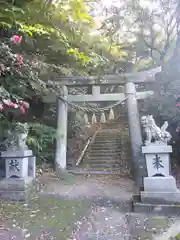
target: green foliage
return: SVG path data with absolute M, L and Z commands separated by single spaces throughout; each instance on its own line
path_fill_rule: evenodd
M 60 1 L 56 4 L 51 3 L 52 1 L 33 0 L 25 1 L 20 0 L 10 1 L 0 0 L 0 65 L 0 75 L 1 91 L 6 97 L 10 94 L 19 97 L 26 97 L 32 99 L 36 95 L 42 97 L 50 91 L 46 86 L 46 81 L 50 79 L 52 80 L 57 78 L 61 75 L 74 75 L 103 74 L 105 70 L 109 70 L 110 66 L 115 62 L 124 59 L 125 55 L 120 46 L 112 42 L 110 38 L 99 35 L 92 34 L 96 27 L 93 17 L 89 15 L 85 0 L 80 0 Z M 37 126 L 37 123 L 32 125 L 28 141 L 29 146 L 33 150 L 39 161 L 53 161 L 54 157 L 53 155 L 54 151 L 55 131 L 52 127 L 47 126 L 42 123 Z M 77 116 L 70 122 L 69 135 L 81 133 L 83 129 L 82 117 L 78 112 L 78 118 Z M 23 38 L 22 44 L 18 45 L 13 44 L 10 39 L 14 35 L 21 35 Z M 19 67 L 18 55 L 23 56 L 23 64 Z M 61 90 L 57 88 L 53 90 L 55 94 L 59 94 Z
M 80 112 L 72 110 L 70 112 L 69 110 L 68 117 L 68 138 L 72 138 L 78 136 L 83 135 L 84 131 L 85 133 L 84 117 L 84 113 L 82 112 Z
M 53 163 L 54 159 L 55 149 L 55 145 L 56 133 L 55 129 L 46 125 L 34 123 L 30 124 L 30 129 L 27 143 L 30 149 L 32 149 L 34 153 L 37 158 L 37 163 L 48 162 L 49 162 Z
M 12 32 L 16 31 L 24 35 L 23 50 L 27 53 L 38 53 L 38 55 L 43 55 L 45 61 L 52 64 L 53 63 L 66 66 L 74 69 L 74 74 L 84 74 L 89 72 L 88 69 L 98 68 L 99 59 L 100 55 L 104 55 L 103 61 L 106 68 L 107 57 L 111 56 L 114 60 L 122 57 L 119 47 L 111 44 L 109 40 L 101 37 L 100 35 L 95 37 L 91 33 L 94 22 L 93 18 L 88 14 L 88 10 L 83 0 L 77 0 L 79 1 L 72 0 L 67 3 L 63 1 L 58 4 L 42 4 L 42 1 L 38 0 L 34 0 L 23 4 L 23 6 L 19 7 L 5 3 L 0 8 L 1 15 L 0 20 L 0 25 L 4 28 L 5 26 Z

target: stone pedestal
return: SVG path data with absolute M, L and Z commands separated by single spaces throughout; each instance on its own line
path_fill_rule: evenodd
M 177 189 L 176 185 L 176 181 L 174 177 L 172 176 L 168 176 L 166 177 L 148 177 L 144 178 L 144 190 L 145 191 L 141 192 L 141 201 L 145 203 L 162 203 L 160 204 L 167 203 L 180 203 L 180 193 L 179 189 Z
M 21 178 L 15 178 L 17 179 L 12 178 L 6 179 L 6 178 L 0 181 L 0 198 L 1 200 L 14 201 L 26 201 L 28 198 L 30 191 L 32 185 L 33 179 L 32 177 L 26 177 L 25 179 Z
M 180 203 L 180 191 L 178 190 L 176 185 L 176 181 L 174 177 L 170 175 L 170 159 L 169 155 L 172 151 L 172 147 L 164 144 L 165 145 L 157 145 L 152 143 L 150 145 L 142 147 L 142 151 L 145 155 L 146 163 L 147 167 L 148 177 L 144 177 L 144 190 L 141 194 L 141 201 L 144 203 L 162 203 L 160 204 L 167 203 Z
M 35 156 L 34 158 L 31 150 L 21 150 L 15 151 L 11 150 L 13 151 L 6 151 L 1 153 L 1 157 L 5 159 L 6 177 L 6 178 L 0 181 L 0 199 L 6 200 L 17 201 L 23 201 L 27 199 L 28 191 L 32 183 L 35 178 L 36 168 L 36 161 Z

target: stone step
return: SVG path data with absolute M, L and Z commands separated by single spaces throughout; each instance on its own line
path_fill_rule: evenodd
M 107 139 L 105 138 L 110 139 L 117 139 L 121 138 L 121 135 L 119 133 L 115 134 L 115 133 L 111 135 L 110 133 L 108 134 L 109 133 L 105 134 L 100 134 L 96 135 L 96 137 L 94 138 L 98 139 L 102 138 L 103 139 Z
M 94 139 L 94 142 L 93 140 L 92 145 L 97 144 L 112 144 L 110 143 L 115 144 L 117 144 L 115 143 L 121 144 L 122 140 L 121 142 L 121 139 L 108 140 L 109 139 L 105 140 L 98 140 Z
M 108 126 L 104 128 L 106 130 L 107 128 L 110 132 L 110 130 L 115 130 L 120 129 L 118 130 L 122 129 L 126 129 L 129 127 L 126 125 L 118 124 L 120 125 L 115 125 L 110 127 Z
M 105 136 L 110 135 L 108 136 L 120 135 L 120 133 L 121 131 L 117 129 L 115 131 L 113 130 L 104 131 L 100 131 L 96 133 L 96 136 Z
M 97 156 L 99 157 L 95 156 L 89 156 L 87 155 L 88 162 L 101 162 L 101 163 L 105 162 L 110 163 L 117 162 L 121 162 L 120 158 L 121 157 L 116 155 L 112 156 Z
M 93 151 L 89 151 L 87 154 L 87 156 L 92 157 L 101 157 L 112 156 L 110 157 L 116 156 L 120 156 L 121 154 L 121 152 L 108 152 L 110 153 L 106 152 L 107 153 L 103 152 Z
M 116 122 L 112 122 L 109 124 L 105 124 L 103 125 L 103 129 L 98 130 L 98 132 L 97 132 L 94 140 L 91 144 L 85 156 L 82 164 L 88 171 L 101 172 L 117 172 L 121 173 L 123 162 L 121 161 L 122 147 L 122 142 L 121 135 L 122 131 L 127 131 L 128 126 L 127 125 L 124 121 L 118 121 Z
M 125 125 L 122 125 L 118 124 L 120 125 L 115 125 L 110 127 L 108 126 L 103 129 L 106 130 L 106 129 L 110 131 L 111 130 L 118 130 L 127 129 L 129 128 Z
M 89 169 L 104 169 L 102 170 L 107 169 L 120 169 L 121 167 L 121 165 L 119 164 L 110 165 L 106 164 L 93 164 L 89 163 L 84 166 L 87 167 Z
M 91 149 L 95 150 L 99 150 L 97 149 L 102 150 L 106 150 L 110 149 L 117 150 L 121 148 L 121 145 L 119 144 L 113 143 L 105 144 L 101 143 L 101 144 L 96 143 L 96 144 L 91 145 Z
M 119 134 L 114 134 L 112 135 L 108 134 L 104 135 L 98 134 L 100 135 L 96 135 L 95 139 L 117 139 L 121 138 L 121 135 Z
M 109 158 L 103 157 L 105 158 L 101 157 L 97 157 L 99 158 L 93 157 L 89 157 L 89 159 L 87 155 L 88 162 L 86 163 L 94 163 L 92 164 L 96 163 L 100 163 L 101 164 L 106 163 L 110 164 L 117 163 L 121 162 L 119 158 L 118 157 L 114 158 L 116 157 L 112 158 L 108 157 Z
M 113 121 L 107 122 L 107 123 L 103 125 L 103 127 L 108 126 L 122 124 L 127 124 L 124 119 L 115 121 L 111 122 Z
M 98 140 L 114 140 L 119 139 L 122 137 L 120 135 L 116 135 L 110 136 L 111 135 L 104 136 L 98 135 L 100 136 L 96 136 L 95 139 Z
M 101 170 L 87 169 L 82 169 L 84 170 L 80 169 L 81 170 L 77 169 L 70 169 L 72 170 L 68 170 L 68 172 L 77 175 L 75 174 L 79 175 L 78 174 L 82 175 L 80 174 L 85 175 L 85 174 L 96 175 L 119 175 L 123 176 L 126 174 L 122 174 L 120 170 L 115 170 L 103 171 L 100 169 Z
M 120 143 L 123 141 L 119 138 L 113 138 L 107 137 L 105 138 L 98 138 L 100 139 L 95 138 L 93 142 L 92 143 L 92 144 L 97 143 L 112 143 L 110 142 L 115 143 L 117 142 Z
M 101 166 L 101 168 L 92 168 L 88 167 L 90 168 L 85 168 L 85 170 L 91 172 L 92 174 L 96 172 L 100 174 L 106 173 L 113 174 L 113 173 L 116 174 L 114 173 L 120 174 L 121 173 L 121 169 L 119 168 L 113 169 L 109 168 L 105 169 L 104 167 L 104 170 Z
M 95 152 L 99 153 L 104 152 L 104 156 L 105 154 L 106 156 L 110 154 L 111 153 L 116 153 L 120 152 L 120 148 L 118 146 L 116 147 L 109 146 L 109 147 L 104 146 L 104 147 L 91 146 L 92 148 L 88 150 L 89 151 L 85 154 L 87 154 L 91 152 L 95 153 Z
M 92 160 L 97 159 L 101 159 L 99 160 L 104 159 L 108 159 L 106 160 L 113 159 L 119 159 L 121 155 L 120 154 L 106 155 L 108 154 L 104 155 L 98 154 L 93 153 L 93 154 L 88 153 L 87 156 L 88 159 L 94 159 Z
M 121 129 L 115 128 L 117 129 L 110 129 L 106 128 L 108 129 L 100 129 L 96 132 L 98 133 L 102 133 L 101 134 L 110 132 L 111 134 L 119 132 Z
M 98 141 L 104 141 L 102 142 L 107 141 L 114 141 L 121 140 L 121 137 L 119 136 L 113 136 L 113 137 L 108 135 L 106 136 L 102 136 L 104 137 L 100 136 L 97 137 L 93 140 Z
M 110 156 L 111 155 L 94 155 L 96 154 L 93 155 L 87 154 L 87 158 L 90 159 L 95 160 L 93 159 L 105 160 L 103 161 L 107 160 L 108 161 L 112 159 L 113 160 L 119 159 L 120 155 L 115 154 Z
M 100 164 L 97 163 L 93 164 L 91 163 L 86 164 L 88 165 L 84 165 L 88 167 L 88 168 L 95 169 L 120 169 L 121 168 L 121 164 L 118 163 L 114 164 L 107 164 L 103 163 L 105 164 L 101 163 L 103 164 L 99 163 Z
M 97 154 L 93 152 L 91 155 L 91 153 L 87 153 L 87 155 L 85 155 L 89 158 L 88 159 L 92 158 L 93 160 L 98 158 L 99 159 L 108 159 L 106 160 L 113 159 L 119 159 L 121 156 L 121 154 L 111 154 L 113 155 L 103 154 L 105 155 L 99 154 L 97 152 Z
M 118 156 L 122 153 L 120 151 L 118 152 L 107 152 L 109 151 L 104 152 L 100 152 L 97 150 L 90 150 L 87 154 L 87 156 L 91 156 L 91 157 L 95 156 L 98 157 L 96 156 L 103 157 L 110 156 L 110 157 L 114 156 Z
M 87 154 L 87 156 L 88 162 L 92 161 L 90 162 L 99 161 L 106 162 L 107 161 L 108 162 L 113 161 L 113 162 L 117 160 L 119 160 L 118 156 L 112 156 L 114 157 L 108 156 L 98 156 L 100 157 L 93 156 L 89 156 L 89 158 Z
M 111 132 L 101 133 L 97 133 L 96 136 L 97 137 L 106 137 L 107 136 L 112 137 L 117 136 L 121 136 L 120 132 L 118 131 L 114 132 L 113 133 Z
M 95 149 L 89 148 L 88 153 L 94 153 L 92 154 L 97 153 L 106 155 L 109 154 L 120 154 L 122 152 L 121 149 L 117 148 L 119 149 L 112 149 L 114 148 L 108 149 L 97 149 L 93 148 Z
M 121 144 L 121 141 L 117 140 L 111 141 L 99 141 L 95 140 L 92 144 L 93 145 L 104 145 L 109 146 L 110 145 L 115 146 L 119 146 L 120 148 Z

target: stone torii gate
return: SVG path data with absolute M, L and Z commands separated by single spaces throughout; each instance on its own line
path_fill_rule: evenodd
M 153 91 L 140 92 L 136 92 L 136 88 L 135 84 L 141 83 L 145 83 L 154 82 L 156 73 L 161 72 L 161 67 L 152 69 L 135 73 L 127 73 L 116 75 L 110 75 L 104 76 L 100 79 L 94 76 L 86 77 L 78 77 L 74 76 L 68 77 L 61 77 L 55 81 L 49 81 L 49 85 L 62 85 L 64 96 L 60 99 L 52 93 L 52 96 L 48 95 L 45 99 L 46 102 L 55 102 L 58 98 L 57 117 L 57 134 L 56 153 L 55 162 L 57 167 L 65 170 L 67 166 L 67 159 L 66 155 L 67 149 L 67 121 L 68 109 L 67 102 L 99 102 L 104 101 L 113 102 L 122 100 L 122 101 L 126 99 L 128 115 L 129 134 L 130 134 L 132 154 L 132 161 L 134 169 L 134 178 L 138 186 L 143 186 L 143 177 L 145 174 L 145 161 L 141 151 L 142 143 L 142 137 L 139 116 L 137 99 L 144 99 L 153 94 Z M 69 95 L 67 86 L 92 86 L 92 95 Z M 100 85 L 125 85 L 125 93 L 114 93 L 100 94 Z M 63 97 L 65 101 L 61 101 Z

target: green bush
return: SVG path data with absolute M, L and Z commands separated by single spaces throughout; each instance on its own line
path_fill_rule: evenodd
M 30 149 L 34 151 L 33 152 L 37 159 L 37 164 L 41 164 L 43 162 L 47 162 L 52 163 L 54 162 L 55 154 L 55 146 L 56 132 L 54 128 L 43 124 L 31 123 L 33 124 L 29 124 L 30 126 L 29 132 L 28 139 L 27 143 Z

